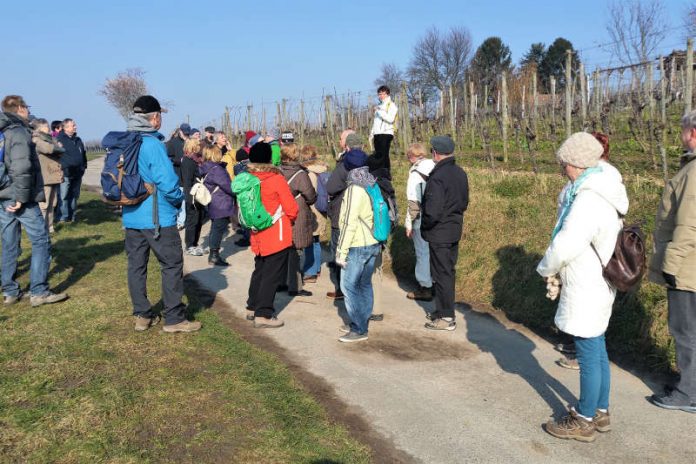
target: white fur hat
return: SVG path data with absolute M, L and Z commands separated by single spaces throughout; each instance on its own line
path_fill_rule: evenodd
M 596 166 L 603 153 L 603 147 L 591 134 L 584 132 L 579 132 L 572 134 L 568 139 L 567 138 L 555 154 L 558 161 L 578 168 L 588 168 Z

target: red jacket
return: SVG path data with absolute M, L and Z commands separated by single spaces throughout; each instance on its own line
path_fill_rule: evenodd
M 269 164 L 255 164 L 251 163 L 248 167 L 249 173 L 259 178 L 261 182 L 260 190 L 262 203 L 269 214 L 273 215 L 277 211 L 279 204 L 282 208 L 283 214 L 279 220 L 267 229 L 257 232 L 251 232 L 251 249 L 255 255 L 266 256 L 274 254 L 287 248 L 293 246 L 292 233 L 292 224 L 298 216 L 298 206 L 284 177 L 281 173 L 280 169 Z

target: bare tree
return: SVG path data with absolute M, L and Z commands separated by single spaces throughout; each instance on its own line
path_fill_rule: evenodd
M 132 112 L 133 104 L 138 97 L 147 94 L 147 86 L 144 77 L 145 72 L 140 68 L 131 68 L 118 74 L 112 79 L 107 78 L 105 83 L 98 93 L 106 98 L 106 99 L 119 113 L 126 121 Z
M 464 27 L 453 28 L 446 34 L 441 33 L 436 27 L 432 27 L 414 46 L 412 58 L 408 70 L 408 74 L 411 84 L 419 86 L 425 94 L 431 93 L 436 90 L 442 91 L 450 85 L 456 86 L 463 83 L 472 48 L 472 42 L 470 32 Z
M 683 16 L 682 23 L 685 31 L 684 36 L 685 39 L 696 36 L 696 4 L 692 4 L 685 9 Z
M 662 0 L 616 0 L 609 5 L 608 9 L 609 15 L 607 25 L 607 30 L 612 41 L 614 57 L 622 64 L 628 64 L 648 61 L 664 39 L 666 35 L 667 22 L 665 18 L 665 9 Z
M 374 85 L 377 87 L 384 85 L 388 86 L 393 93 L 398 92 L 404 80 L 404 74 L 395 63 L 383 63 L 381 67 L 381 72 L 378 78 L 374 80 Z

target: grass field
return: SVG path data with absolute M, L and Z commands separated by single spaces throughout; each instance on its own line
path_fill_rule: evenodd
M 120 222 L 93 194 L 83 193 L 78 223 L 59 229 L 53 239 L 53 258 L 50 282 L 53 289 L 70 293 L 70 300 L 61 304 L 32 308 L 26 301 L 0 311 L 0 462 L 58 463 L 239 462 L 269 463 L 370 462 L 370 450 L 350 436 L 345 427 L 330 420 L 326 411 L 306 392 L 277 357 L 255 348 L 225 326 L 216 312 L 205 307 L 192 289 L 187 289 L 188 311 L 203 323 L 203 330 L 196 334 L 164 334 L 158 327 L 142 334 L 133 332 L 126 282 L 126 266 Z M 149 277 L 150 299 L 154 303 L 160 300 L 158 264 L 151 263 Z M 18 278 L 24 289 L 28 283 L 29 243 L 25 236 Z

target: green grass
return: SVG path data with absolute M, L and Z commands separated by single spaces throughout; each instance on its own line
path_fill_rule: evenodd
M 126 266 L 120 222 L 93 194 L 83 193 L 79 223 L 59 229 L 53 239 L 52 289 L 69 292 L 71 299 L 58 305 L 31 308 L 27 302 L 1 309 L 0 316 L 0 462 L 60 463 L 239 462 L 370 462 L 370 450 L 350 437 L 345 427 L 330 421 L 325 410 L 304 390 L 278 358 L 252 346 L 223 324 L 219 316 L 187 290 L 188 309 L 203 323 L 203 330 L 196 334 L 166 335 L 157 328 L 141 334 L 132 331 L 131 308 L 126 286 Z M 151 302 L 157 303 L 160 293 L 158 264 L 152 257 L 148 280 Z M 24 289 L 28 283 L 29 246 L 25 236 L 18 278 Z

